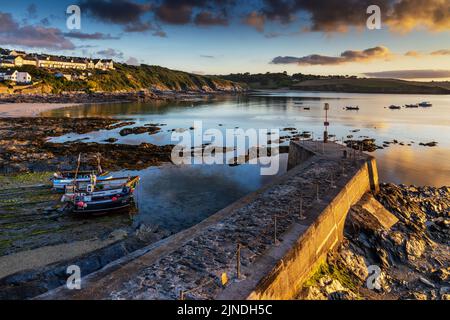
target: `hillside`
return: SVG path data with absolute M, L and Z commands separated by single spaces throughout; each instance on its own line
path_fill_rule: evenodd
M 243 90 L 242 86 L 227 80 L 212 76 L 202 76 L 155 66 L 146 65 L 134 66 L 115 63 L 115 70 L 104 71 L 100 70 L 90 70 L 86 71 L 78 70 L 50 70 L 42 68 L 37 68 L 33 66 L 25 66 L 18 68 L 14 68 L 20 71 L 25 71 L 31 74 L 33 81 L 33 86 L 13 86 L 3 83 L 0 88 L 0 93 L 51 93 L 56 94 L 64 92 L 73 92 L 77 91 L 92 92 L 128 92 L 148 89 L 152 90 L 169 91 L 190 91 L 203 92 L 226 91 L 234 92 Z M 57 78 L 55 75 L 59 72 L 75 76 L 73 80 L 68 80 L 64 78 Z M 85 78 L 74 80 L 78 77 L 90 72 Z
M 225 79 L 241 83 L 247 85 L 252 89 L 278 89 L 283 88 L 295 90 L 310 91 L 324 91 L 343 92 L 366 93 L 388 93 L 411 94 L 450 94 L 450 82 L 418 82 L 393 79 L 363 78 L 340 76 L 323 76 L 299 74 L 295 74 L 291 76 L 286 73 L 276 73 L 254 74 L 244 73 L 242 74 L 234 74 L 219 76 Z
M 360 78 L 362 79 L 350 79 L 308 80 L 297 83 L 290 87 L 292 89 L 306 91 L 325 91 L 342 92 L 365 93 L 387 93 L 410 94 L 450 94 L 450 87 L 445 87 L 444 83 L 422 82 L 418 82 L 390 79 Z

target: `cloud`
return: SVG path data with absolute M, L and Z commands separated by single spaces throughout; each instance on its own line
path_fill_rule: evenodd
M 442 31 L 450 29 L 450 1 L 446 0 L 379 0 L 375 3 L 371 0 L 263 0 L 263 4 L 258 13 L 266 18 L 266 21 L 277 21 L 284 24 L 297 20 L 300 15 L 309 17 L 309 25 L 304 29 L 308 31 L 335 32 L 344 32 L 348 31 L 350 27 L 365 28 L 367 18 L 366 9 L 371 5 L 376 4 L 381 8 L 382 18 L 382 23 L 386 24 L 393 30 L 397 32 L 409 32 L 418 28 L 422 28 L 434 31 Z
M 80 3 L 81 9 L 87 11 L 93 16 L 103 21 L 108 22 L 125 25 L 138 21 L 140 21 L 142 15 L 151 10 L 151 5 L 147 4 L 142 4 L 127 0 L 85 0 Z
M 50 24 L 50 20 L 48 18 L 44 18 L 40 20 L 40 24 L 44 26 L 49 26 Z
M 120 37 L 116 36 L 112 36 L 109 34 L 104 34 L 99 32 L 93 33 L 72 32 L 68 32 L 70 33 L 64 33 L 65 38 L 66 37 L 73 38 L 83 40 L 113 40 L 120 39 Z
M 229 18 L 228 13 L 229 9 L 235 7 L 237 2 L 234 0 L 163 0 L 153 9 L 156 18 L 165 23 L 177 25 L 183 25 L 191 23 L 201 26 L 207 26 L 218 25 L 225 26 L 229 24 Z
M 215 57 L 216 56 L 210 55 L 200 55 L 201 58 L 214 59 Z
M 142 17 L 152 9 L 152 5 L 147 3 L 143 4 L 128 0 L 83 0 L 80 4 L 81 10 L 104 22 L 117 24 L 123 26 L 125 32 L 144 32 L 152 29 L 153 27 L 150 23 L 142 21 Z
M 110 48 L 107 49 L 98 51 L 97 54 L 104 57 L 111 59 L 113 58 L 122 59 L 124 58 L 123 52 Z
M 137 66 L 141 65 L 140 64 L 137 58 L 133 57 L 129 57 L 129 58 L 125 63 L 129 65 Z
M 197 25 L 202 26 L 207 26 L 220 25 L 224 26 L 228 25 L 228 20 L 226 16 L 226 14 L 219 14 L 215 15 L 214 13 L 208 11 L 204 11 L 197 14 L 194 19 L 194 23 Z
M 434 31 L 444 31 L 450 29 L 450 1 L 446 0 L 429 0 L 425 1 L 421 0 L 403 0 L 394 2 L 390 8 L 392 13 L 387 16 L 387 24 L 394 30 L 400 32 L 409 32 L 419 27 Z
M 153 31 L 152 34 L 153 36 L 166 37 L 167 35 L 161 28 L 159 25 L 155 25 L 151 22 L 150 21 L 146 22 L 139 21 L 132 23 L 125 26 L 124 31 L 129 33 L 136 32 L 144 32 Z
M 327 56 L 315 54 L 302 57 L 282 56 L 277 57 L 272 60 L 271 64 L 287 64 L 310 65 L 337 65 L 346 63 L 357 62 L 366 62 L 379 59 L 389 59 L 392 55 L 389 49 L 385 47 L 381 46 L 375 47 L 360 51 L 354 50 L 349 50 L 345 51 L 339 56 Z
M 27 7 L 27 17 L 31 19 L 36 19 L 37 17 L 37 9 L 36 4 L 32 3 Z
M 65 38 L 63 33 L 58 29 L 35 25 L 28 25 L 28 24 L 21 26 L 12 18 L 11 14 L 0 12 L 0 44 L 13 45 L 40 48 L 46 48 L 60 50 L 71 50 L 75 48 L 74 44 L 69 40 Z
M 419 57 L 424 55 L 420 52 L 412 50 L 413 51 L 409 51 L 405 53 L 405 56 L 412 57 Z
M 19 30 L 19 26 L 17 22 L 13 20 L 12 16 L 8 13 L 4 13 L 0 12 L 0 33 L 8 32 L 12 32 L 17 30 L 18 28 Z
M 446 78 L 450 78 L 450 70 L 393 70 L 395 71 L 390 71 L 374 72 L 366 73 L 364 74 L 370 77 L 385 78 L 415 79 L 427 79 Z
M 243 19 L 243 22 L 248 25 L 253 27 L 260 32 L 262 32 L 264 31 L 265 21 L 266 19 L 264 15 L 259 13 L 255 11 L 254 11 L 250 13 Z
M 450 49 L 441 49 L 443 50 L 439 50 L 429 53 L 434 56 L 443 55 L 450 55 Z
M 419 58 L 417 57 L 432 56 L 443 56 L 450 55 L 450 49 L 440 49 L 442 50 L 437 50 L 429 53 L 425 53 L 412 50 L 405 53 L 405 56 Z

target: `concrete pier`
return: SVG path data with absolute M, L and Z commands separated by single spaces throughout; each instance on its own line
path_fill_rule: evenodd
M 38 297 L 38 299 L 259 299 L 288 299 L 293 298 L 315 265 L 325 258 L 327 253 L 337 247 L 343 236 L 343 227 L 348 210 L 368 191 L 377 191 L 378 179 L 375 158 L 335 143 L 324 144 L 320 142 L 304 141 L 290 143 L 288 172 L 270 184 L 230 205 L 197 225 L 129 255 L 82 279 L 82 290 L 69 290 L 65 287 L 58 288 Z M 224 284 L 224 273 L 229 281 Z M 237 275 L 238 264 L 240 272 L 239 279 Z

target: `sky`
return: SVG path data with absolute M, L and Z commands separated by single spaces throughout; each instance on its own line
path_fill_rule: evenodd
M 131 64 L 145 63 L 201 74 L 210 74 L 284 72 L 326 75 L 331 74 L 441 81 L 450 80 L 450 0 L 251 0 L 61 0 L 57 1 L 41 0 L 25 0 L 3 1 L 0 7 L 0 47 L 21 49 L 31 52 L 113 59 Z M 65 12 L 70 5 L 78 5 L 81 10 L 81 30 L 69 30 L 66 23 L 70 15 Z M 371 15 L 366 12 L 369 5 L 377 5 L 380 9 L 381 29 L 368 30 L 366 22 Z

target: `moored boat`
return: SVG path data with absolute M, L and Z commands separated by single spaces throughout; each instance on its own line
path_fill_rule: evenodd
M 422 102 L 418 104 L 420 107 L 432 107 L 432 104 L 429 102 Z
M 52 181 L 52 186 L 53 190 L 60 191 L 64 191 L 68 185 L 74 184 L 74 182 L 89 182 L 93 179 L 101 181 L 111 179 L 112 177 L 109 173 L 103 171 L 100 163 L 101 161 L 100 159 L 101 155 L 99 154 L 96 155 L 97 161 L 97 170 L 81 171 L 79 170 L 81 162 L 81 154 L 79 154 L 77 162 L 77 166 L 75 171 L 63 171 L 55 172 L 50 180 Z
M 99 172 L 95 170 L 90 171 L 79 171 L 81 172 L 73 171 L 67 171 L 55 172 L 51 179 L 52 183 L 52 189 L 59 191 L 64 191 L 67 185 L 73 184 L 75 180 L 79 182 L 89 182 L 92 175 L 96 176 L 98 181 L 111 179 L 113 177 L 107 172 Z
M 417 108 L 420 106 L 417 104 L 407 104 L 406 103 L 405 108 Z
M 66 187 L 66 191 L 61 200 L 67 203 L 69 211 L 76 214 L 97 214 L 110 212 L 129 208 L 133 203 L 135 190 L 140 180 L 138 175 L 133 177 L 123 177 L 113 178 L 102 181 L 96 180 L 87 182 L 81 181 L 77 181 Z
M 358 111 L 359 110 L 359 106 L 346 106 L 345 109 L 348 110 L 354 110 Z
M 391 105 L 390 104 L 389 109 L 393 110 L 397 110 L 402 108 L 401 107 L 396 105 Z

